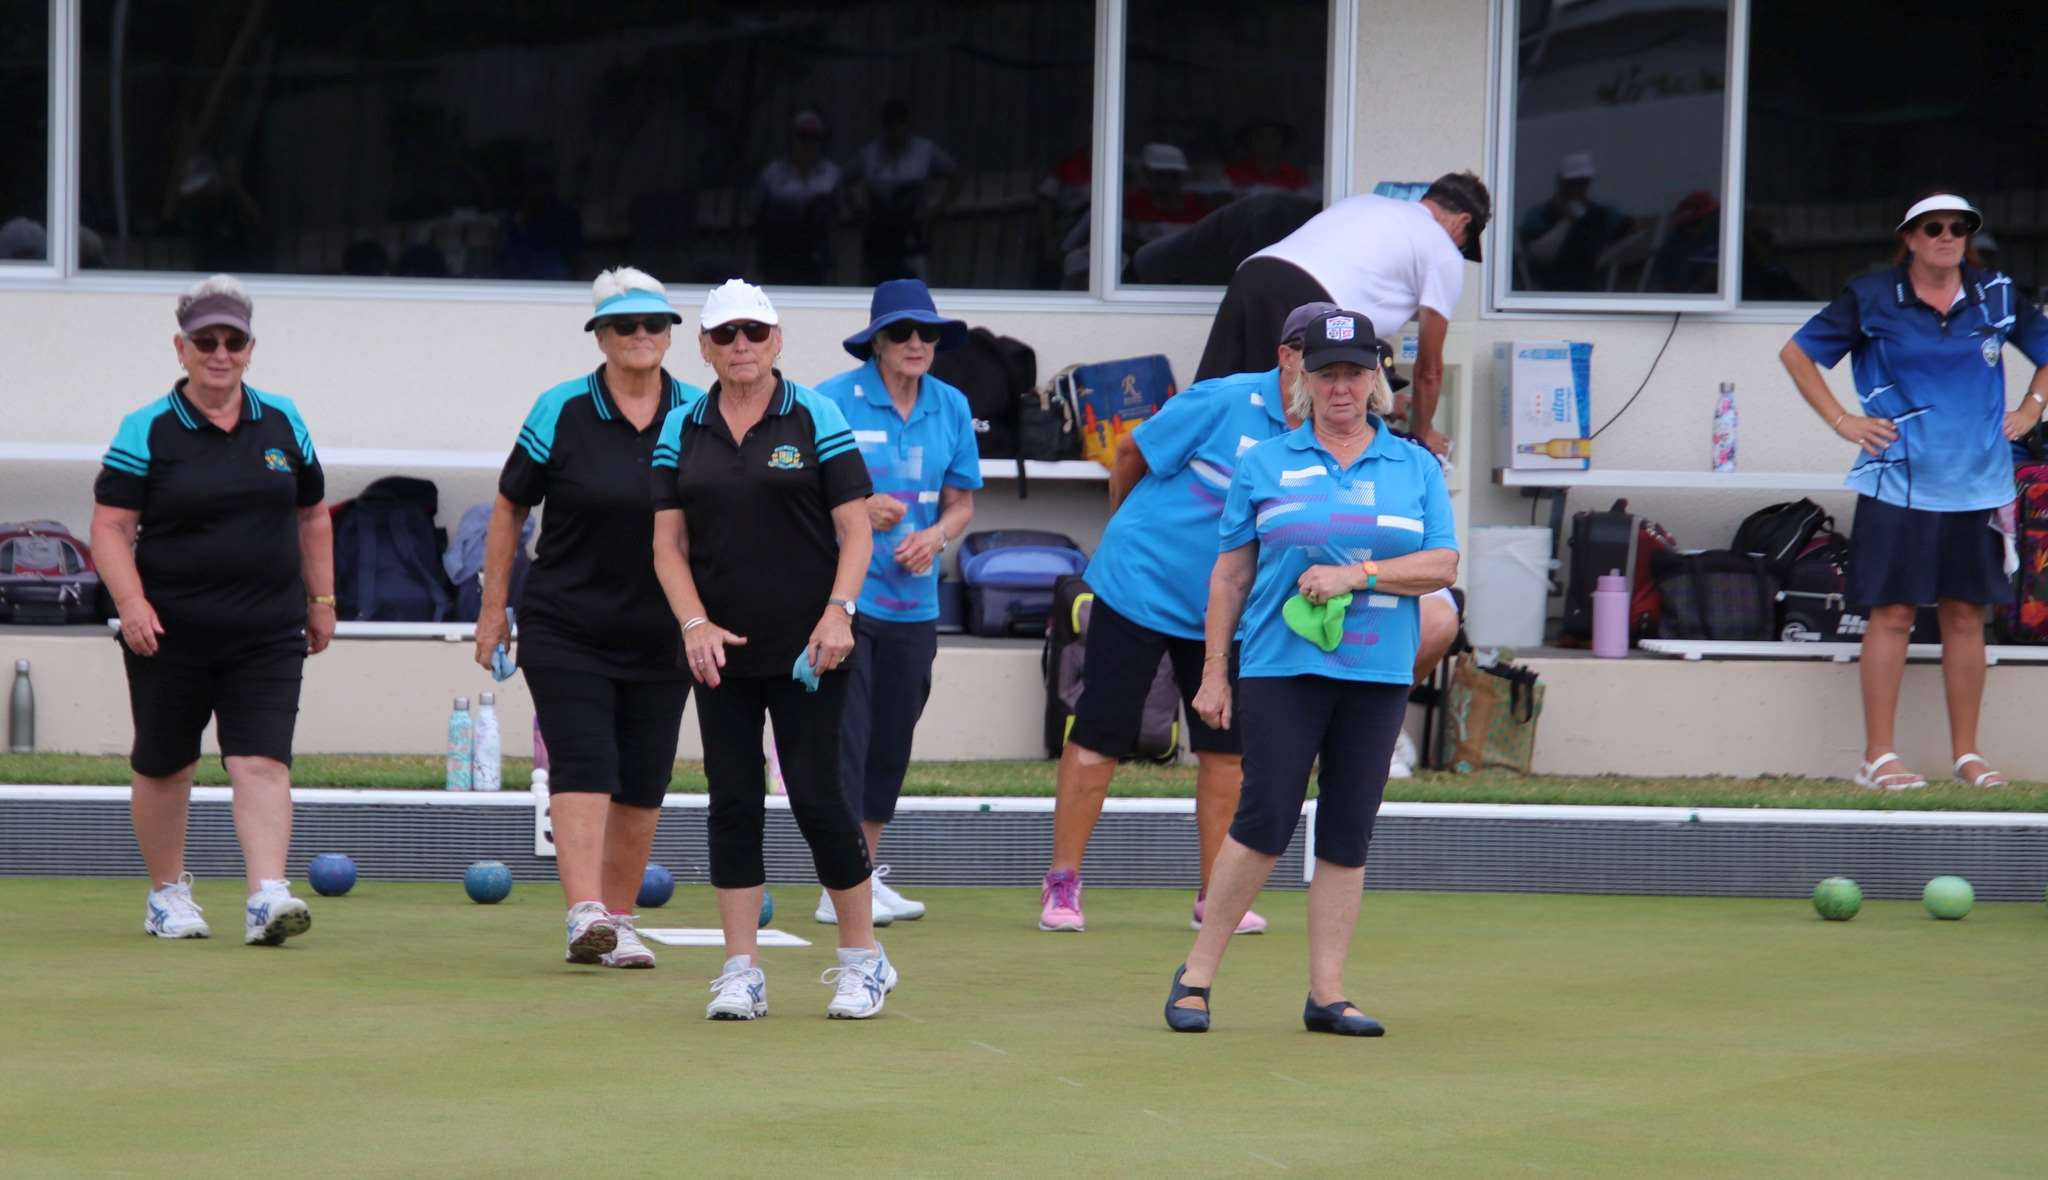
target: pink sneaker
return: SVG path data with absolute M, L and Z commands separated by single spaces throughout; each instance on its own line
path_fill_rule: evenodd
M 1234 934 L 1239 935 L 1253 935 L 1266 933 L 1268 926 L 1267 920 L 1255 912 L 1248 910 L 1238 924 Z M 1205 899 L 1198 896 L 1193 907 L 1191 922 L 1191 929 L 1198 932 L 1202 929 Z
M 1077 871 L 1064 871 L 1047 873 L 1042 886 L 1041 897 L 1042 907 L 1038 928 L 1043 931 L 1065 931 L 1080 932 L 1085 930 L 1081 899 L 1082 883 Z

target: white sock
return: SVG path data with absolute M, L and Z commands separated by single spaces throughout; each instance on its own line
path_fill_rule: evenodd
M 742 955 L 729 957 L 725 962 L 723 974 L 731 974 L 747 970 L 753 967 L 752 956 Z
M 259 881 L 258 894 L 276 891 L 283 892 L 288 892 L 288 880 L 282 879 L 263 879 Z
M 880 946 L 870 948 L 842 947 L 837 949 L 838 960 L 842 966 L 849 966 L 865 961 L 883 958 Z

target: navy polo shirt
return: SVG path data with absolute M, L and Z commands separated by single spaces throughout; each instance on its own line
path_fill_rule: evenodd
M 243 385 L 240 418 L 229 432 L 216 427 L 184 394 L 182 379 L 173 390 L 125 417 L 103 459 L 94 490 L 96 503 L 140 512 L 135 558 L 145 595 L 165 629 L 167 641 L 181 632 L 303 628 L 306 616 L 297 511 L 321 503 L 325 478 L 304 422 L 290 400 Z
M 637 680 L 678 680 L 679 631 L 652 567 L 652 509 L 649 492 L 649 468 L 665 414 L 703 397 L 703 391 L 663 373 L 665 398 L 645 429 L 635 429 L 610 394 L 600 369 L 547 390 L 536 402 L 500 475 L 499 493 L 521 506 L 545 505 L 534 565 L 527 579 L 518 619 L 522 665 L 563 668 Z
M 923 574 L 914 574 L 897 562 L 893 552 L 907 537 L 939 523 L 942 487 L 976 490 L 982 486 L 978 448 L 966 396 L 954 386 L 927 374 L 921 378 L 919 392 L 907 419 L 896 409 L 875 361 L 825 380 L 817 387 L 820 394 L 833 400 L 844 413 L 877 494 L 892 497 L 904 506 L 905 514 L 894 529 L 874 533 L 874 551 L 858 602 L 862 615 L 894 622 L 932 622 L 939 617 L 938 589 L 939 561 Z
M 780 383 L 760 421 L 741 439 L 734 439 L 719 407 L 721 390 L 717 383 L 706 396 L 667 415 L 654 455 L 653 504 L 656 510 L 680 509 L 684 515 L 691 573 L 709 620 L 749 641 L 726 650 L 727 675 L 788 677 L 830 599 L 839 550 L 830 510 L 870 494 L 871 482 L 848 424 L 834 401 L 778 375 Z
M 1860 450 L 1845 483 L 1854 491 L 1897 506 L 1940 512 L 1974 511 L 2003 506 L 2015 499 L 2011 450 L 2001 428 L 2008 401 L 2001 352 L 2010 341 L 2037 366 L 2048 363 L 2048 320 L 2037 306 L 2017 296 L 2008 275 L 1965 265 L 1959 298 L 1949 309 L 1937 310 L 1918 299 L 1904 264 L 1852 280 L 1838 297 L 1797 332 L 1793 341 L 1822 368 L 1831 368 L 1848 354 L 1861 404 L 1857 414 L 1891 419 L 1898 426 L 1898 439 L 1877 458 Z

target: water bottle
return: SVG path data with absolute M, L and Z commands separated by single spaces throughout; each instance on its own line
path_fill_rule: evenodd
M 480 696 L 473 734 L 473 765 L 471 785 L 472 790 L 495 792 L 501 790 L 501 734 L 493 693 L 485 692 Z
M 1731 382 L 1724 382 L 1720 385 L 1714 413 L 1712 444 L 1712 470 L 1716 472 L 1734 472 L 1737 468 L 1737 435 L 1738 421 L 1735 403 L 1735 385 Z
M 1592 649 L 1595 656 L 1606 658 L 1624 658 L 1629 648 L 1631 596 L 1627 580 L 1618 569 L 1599 576 L 1592 597 Z
M 9 722 L 9 752 L 19 754 L 33 753 L 35 744 L 34 696 L 30 676 L 30 660 L 20 659 L 15 664 L 16 675 L 11 694 Z
M 466 791 L 472 788 L 472 759 L 474 731 L 469 709 L 470 703 L 468 697 L 456 697 L 448 723 L 446 765 L 446 789 L 452 791 Z

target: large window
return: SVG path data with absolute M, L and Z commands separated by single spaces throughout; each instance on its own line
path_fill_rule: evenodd
M 1517 295 L 1563 295 L 1583 304 L 1609 297 L 1721 298 L 1730 22 L 1730 0 L 1521 0 L 1516 26 L 1508 171 L 1492 241 L 1505 248 L 1506 291 Z
M 951 288 L 1057 288 L 1074 249 L 1086 274 L 1088 244 L 1062 242 L 1074 198 L 1060 182 L 1093 149 L 1094 0 L 758 0 L 734 6 L 450 0 L 418 5 L 83 0 L 80 36 L 80 170 L 81 266 L 118 270 L 568 280 L 626 260 L 675 282 L 714 282 L 741 272 L 778 286 L 862 286 L 912 273 Z
M 50 5 L 44 0 L 20 0 L 0 4 L 0 109 L 8 125 L 4 143 L 0 143 L 0 267 L 9 262 L 43 262 L 49 259 L 48 236 L 49 209 Z
M 1290 232 L 1324 205 L 1324 149 L 1328 89 L 1327 50 L 1329 14 L 1325 0 L 1130 0 L 1126 11 L 1120 273 L 1125 283 L 1223 285 L 1244 258 Z

